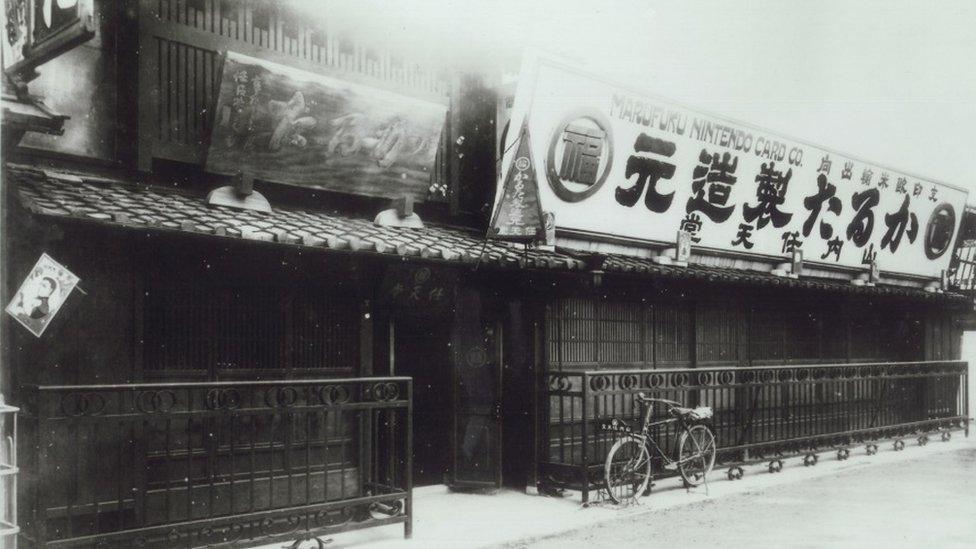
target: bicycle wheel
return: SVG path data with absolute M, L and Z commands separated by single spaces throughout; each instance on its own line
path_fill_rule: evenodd
M 605 465 L 605 483 L 610 498 L 614 503 L 635 502 L 641 497 L 646 489 L 651 477 L 651 459 L 646 446 L 641 439 L 634 437 L 624 437 L 617 440 L 608 454 Z
M 684 481 L 690 486 L 697 486 L 704 482 L 706 476 L 714 466 L 716 451 L 715 437 L 711 430 L 705 425 L 698 424 L 690 427 L 680 435 L 678 449 L 678 470 Z

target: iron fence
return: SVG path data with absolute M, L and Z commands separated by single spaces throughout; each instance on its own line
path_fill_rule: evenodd
M 591 490 L 602 486 L 602 464 L 617 435 L 599 430 L 600 424 L 613 417 L 640 426 L 640 405 L 633 397 L 638 393 L 679 401 L 688 406 L 707 405 L 715 409 L 711 425 L 717 439 L 719 461 L 730 465 L 803 453 L 813 454 L 827 448 L 842 448 L 857 443 L 936 430 L 967 428 L 967 363 L 962 361 L 841 364 L 830 365 L 696 368 L 692 369 L 561 371 L 545 373 L 542 391 L 549 403 L 542 424 L 543 458 L 540 463 L 540 477 L 547 486 L 580 489 L 585 503 Z M 676 436 L 674 424 L 650 433 L 664 452 L 673 452 Z
M 408 538 L 412 528 L 411 429 L 411 378 L 377 378 L 82 386 L 44 386 L 31 389 L 26 412 L 26 499 L 31 503 L 25 530 L 30 545 L 54 547 L 183 547 L 255 545 L 401 522 Z

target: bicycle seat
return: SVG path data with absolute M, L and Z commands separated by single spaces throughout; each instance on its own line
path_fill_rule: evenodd
M 676 406 L 672 408 L 674 415 L 687 416 L 693 412 L 695 408 L 691 408 L 681 407 Z

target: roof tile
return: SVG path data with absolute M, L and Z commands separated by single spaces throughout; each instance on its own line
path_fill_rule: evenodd
M 554 271 L 585 270 L 587 264 L 578 257 L 560 250 L 528 249 L 521 245 L 498 241 L 486 241 L 481 234 L 454 228 L 432 225 L 424 229 L 415 229 L 374 226 L 370 220 L 305 209 L 276 208 L 271 214 L 265 214 L 207 205 L 204 198 L 169 189 L 91 175 L 7 165 L 4 178 L 13 183 L 25 208 L 37 215 L 72 218 L 127 227 L 143 224 L 182 231 L 314 247 L 321 247 L 387 256 L 418 257 L 450 263 L 510 268 L 532 268 Z M 855 286 L 844 281 L 811 278 L 785 279 L 763 272 L 695 265 L 683 267 L 656 264 L 650 259 L 610 254 L 603 265 L 605 271 L 674 279 L 693 279 L 886 295 L 909 295 L 928 299 L 940 297 L 959 300 L 966 298 L 957 294 L 934 294 L 915 288 L 887 286 Z

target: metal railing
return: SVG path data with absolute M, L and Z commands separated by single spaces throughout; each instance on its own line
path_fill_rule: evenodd
M 925 362 L 641 370 L 560 371 L 545 373 L 543 395 L 548 401 L 548 416 L 542 421 L 544 451 L 539 475 L 545 485 L 582 490 L 583 502 L 588 501 L 590 490 L 602 487 L 602 464 L 616 436 L 597 427 L 606 419 L 617 418 L 640 425 L 640 409 L 633 395 L 642 392 L 650 396 L 676 400 L 689 406 L 708 405 L 715 411 L 711 424 L 717 438 L 719 462 L 734 464 L 788 454 L 814 453 L 823 449 L 941 429 L 968 428 L 967 362 L 959 361 Z M 651 434 L 665 452 L 673 451 L 675 432 L 661 429 Z
M 252 545 L 312 537 L 342 531 L 402 522 L 409 538 L 412 526 L 411 430 L 412 390 L 410 377 L 377 378 L 80 386 L 44 386 L 31 389 L 23 423 L 27 452 L 24 458 L 29 509 L 26 514 L 25 538 L 34 545 L 54 547 L 182 547 Z

